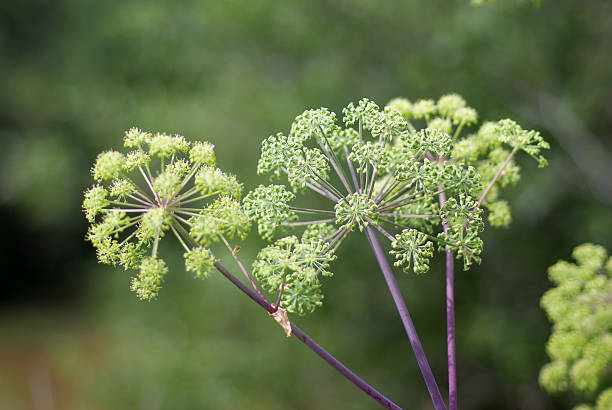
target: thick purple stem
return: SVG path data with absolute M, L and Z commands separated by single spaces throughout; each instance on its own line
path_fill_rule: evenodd
M 298 327 L 295 324 L 291 323 L 292 334 L 294 335 L 320 357 L 337 370 L 346 378 L 384 407 L 389 409 L 402 410 L 401 408 L 383 395 L 363 380 L 335 358 L 312 339 Z M 261 298 L 233 275 L 219 262 L 215 261 L 214 265 L 219 272 L 229 280 L 244 293 L 263 308 L 269 313 L 273 313 L 277 310 L 266 301 Z
M 377 260 L 404 326 L 406 332 L 433 403 L 436 410 L 447 410 L 428 362 L 415 328 L 392 271 L 372 226 L 368 225 L 365 229 L 366 235 Z
M 457 391 L 456 368 L 455 328 L 454 295 L 454 262 L 452 250 L 447 245 L 446 250 L 446 304 L 447 326 L 447 346 L 448 368 L 449 396 L 449 410 L 457 410 Z M 446 201 L 446 194 L 443 192 L 438 195 L 441 208 Z M 443 221 L 443 229 L 445 234 L 449 228 L 449 225 Z

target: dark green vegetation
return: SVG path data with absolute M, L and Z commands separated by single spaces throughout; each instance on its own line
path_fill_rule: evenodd
M 240 175 L 247 191 L 266 181 L 254 175 L 262 138 L 285 128 L 304 108 L 325 106 L 335 111 L 365 95 L 382 103 L 399 95 L 412 99 L 458 92 L 487 119 L 512 118 L 528 129 L 539 129 L 552 146 L 545 171 L 523 158 L 523 182 L 505 193 L 514 213 L 510 229 L 487 229 L 481 265 L 456 275 L 458 378 L 463 409 L 570 408 L 570 401 L 556 402 L 537 387 L 538 370 L 547 360 L 544 347 L 551 328 L 539 306 L 540 295 L 551 286 L 544 272 L 556 260 L 567 257 L 576 244 L 588 241 L 612 248 L 610 140 L 612 134 L 611 67 L 612 10 L 608 1 L 545 1 L 540 7 L 506 0 L 474 9 L 467 1 L 318 1 L 301 3 L 269 1 L 234 2 L 81 2 L 41 1 L 4 2 L 0 7 L 0 187 L 3 271 L 0 293 L 0 403 L 15 409 L 32 407 L 35 401 L 53 401 L 57 408 L 226 408 L 230 398 L 233 408 L 375 408 L 374 404 L 298 343 L 286 339 L 280 328 L 221 278 L 213 275 L 204 284 L 178 272 L 183 268 L 179 253 L 167 261 L 172 272 L 164 288 L 165 296 L 153 304 L 138 302 L 128 288 L 128 275 L 94 263 L 93 251 L 83 240 L 87 226 L 79 205 L 91 178 L 86 172 L 98 152 L 119 144 L 124 130 L 132 126 L 174 132 L 213 142 L 225 170 Z M 417 367 L 407 367 L 413 358 L 374 260 L 364 250 L 367 244 L 357 238 L 344 244 L 334 275 L 352 279 L 326 282 L 324 306 L 299 324 L 331 352 L 399 403 L 429 403 Z M 401 288 L 443 391 L 445 367 L 444 268 L 439 262 L 424 276 L 398 274 Z M 240 256 L 249 262 L 263 243 L 250 242 Z

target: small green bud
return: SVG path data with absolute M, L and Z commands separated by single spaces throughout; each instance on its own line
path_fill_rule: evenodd
M 136 235 L 141 242 L 149 242 L 159 235 L 160 236 L 164 236 L 164 231 L 168 230 L 172 220 L 170 215 L 162 208 L 154 208 L 144 213 L 137 232 Z
M 227 174 L 220 170 L 220 169 L 207 166 L 204 166 L 196 173 L 194 182 L 195 184 L 203 195 L 223 194 L 227 194 L 237 198 L 241 197 L 242 188 L 242 184 L 239 183 L 234 175 Z
M 600 394 L 597 400 L 596 405 L 596 409 L 599 410 L 608 410 L 612 409 L 612 387 L 609 387 Z
M 552 334 L 546 346 L 548 355 L 554 360 L 560 360 L 572 362 L 580 358 L 587 341 L 583 334 L 576 332 L 563 332 L 559 331 Z
M 508 205 L 507 201 L 500 200 L 492 203 L 488 205 L 489 213 L 488 220 L 491 225 L 497 227 L 504 227 L 508 226 L 512 222 L 512 218 L 509 205 Z
M 586 243 L 575 248 L 572 255 L 579 265 L 583 266 L 583 267 L 592 271 L 597 271 L 601 269 L 607 257 L 607 251 L 603 246 Z
M 134 148 L 139 147 L 144 144 L 148 142 L 151 136 L 151 134 L 147 132 L 142 131 L 136 127 L 132 127 L 127 131 L 125 133 L 124 142 L 124 146 L 130 148 Z
M 180 135 L 171 136 L 162 133 L 158 133 L 149 139 L 149 153 L 152 155 L 156 155 L 161 158 L 169 158 L 173 155 L 186 152 L 189 148 L 189 143 Z
M 460 109 L 465 108 L 466 104 L 465 100 L 457 94 L 448 94 L 441 97 L 438 101 L 437 105 L 440 115 L 447 117 L 451 117 Z
M 99 182 L 118 177 L 121 172 L 122 172 L 126 162 L 125 156 L 119 152 L 110 150 L 110 151 L 104 152 L 98 155 L 95 165 L 92 169 L 92 173 L 95 181 Z
M 129 196 L 135 193 L 136 189 L 135 185 L 130 181 L 124 178 L 120 178 L 115 180 L 112 185 L 110 191 L 110 195 L 119 199 L 120 200 L 125 200 Z
M 550 393 L 560 393 L 568 389 L 569 383 L 569 379 L 568 368 L 566 362 L 559 360 L 547 364 L 541 369 L 539 377 L 539 383 L 544 389 Z
M 452 116 L 453 122 L 455 125 L 459 124 L 472 125 L 476 123 L 478 119 L 478 114 L 473 108 L 469 107 L 463 107 L 454 112 Z
M 278 292 L 284 283 L 285 287 L 281 303 L 288 311 L 297 313 L 301 315 L 310 312 L 322 304 L 323 297 L 320 290 L 319 276 L 329 276 L 333 274 L 327 270 L 330 261 L 334 259 L 334 255 L 326 252 L 324 246 L 318 242 L 311 242 L 305 243 L 301 242 L 294 236 L 290 236 L 281 239 L 260 251 L 253 265 L 253 272 L 258 281 L 270 292 Z
M 153 257 L 142 259 L 139 273 L 137 277 L 133 278 L 131 288 L 132 291 L 136 292 L 139 299 L 144 300 L 151 300 L 156 298 L 161 287 L 162 281 L 168 270 L 164 261 Z
M 119 264 L 126 270 L 134 270 L 138 268 L 145 254 L 145 250 L 141 247 L 131 242 L 128 242 L 122 246 L 121 251 L 119 258 Z
M 597 391 L 599 384 L 599 375 L 600 367 L 597 362 L 591 359 L 583 358 L 573 364 L 570 373 L 571 382 L 577 391 L 587 394 L 592 394 Z
M 433 244 L 427 240 L 427 236 L 420 232 L 414 229 L 406 229 L 396 236 L 396 241 L 392 242 L 393 251 L 391 249 L 390 254 L 395 255 L 396 261 L 393 265 L 398 266 L 404 265 L 404 271 L 408 273 L 409 267 L 413 266 L 414 273 L 419 274 L 429 271 L 429 262 L 433 254 Z
M 407 99 L 403 98 L 395 98 L 388 103 L 386 107 L 398 111 L 406 120 L 410 120 L 412 116 L 412 106 L 411 102 Z
M 547 149 L 551 146 L 540 136 L 539 132 L 523 130 L 517 123 L 509 119 L 499 120 L 497 124 L 496 131 L 498 139 L 502 142 L 507 143 L 524 151 L 535 159 L 540 167 L 543 167 L 547 165 L 547 160 L 539 153 L 543 149 Z
M 412 113 L 414 118 L 418 119 L 423 118 L 427 120 L 428 119 L 437 112 L 437 108 L 434 101 L 430 99 L 422 99 L 415 102 L 412 107 Z
M 310 110 L 305 111 L 294 120 L 289 137 L 296 143 L 302 145 L 306 140 L 311 139 L 322 141 L 325 137 L 326 138 L 334 134 L 337 128 L 336 121 L 336 115 L 325 108 L 318 109 Z
M 295 198 L 294 194 L 286 189 L 283 185 L 273 185 L 265 186 L 261 185 L 246 196 L 243 201 L 245 211 L 249 218 L 257 221 L 259 234 L 265 239 L 271 240 L 276 230 L 285 222 L 296 218 L 295 213 L 289 210 L 289 202 Z
M 142 151 L 138 150 L 139 151 L 133 151 L 128 153 L 125 164 L 125 170 L 129 172 L 133 171 L 137 168 L 147 166 L 151 159 L 150 156 Z
M 214 151 L 214 145 L 207 142 L 196 142 L 190 150 L 189 155 L 190 161 L 196 164 L 201 165 L 205 165 L 209 167 L 215 167 L 216 157 Z
M 153 187 L 158 194 L 161 200 L 168 200 L 173 197 L 181 190 L 182 186 L 182 180 L 181 175 L 177 172 L 173 170 L 166 170 L 158 175 L 153 182 Z
M 209 272 L 214 269 L 214 258 L 209 250 L 201 247 L 199 247 L 190 250 L 184 254 L 186 271 L 194 272 L 197 278 L 208 277 Z
M 91 188 L 87 190 L 85 194 L 85 198 L 83 202 L 83 209 L 86 215 L 87 220 L 92 223 L 95 221 L 96 217 L 104 208 L 110 204 L 110 203 L 106 198 L 109 192 L 100 185 L 96 185 Z
M 428 128 L 435 129 L 436 129 L 445 133 L 450 134 L 452 130 L 452 125 L 449 119 L 445 118 L 435 117 L 428 123 Z
M 239 202 L 228 196 L 222 196 L 200 212 L 200 215 L 192 217 L 189 221 L 191 225 L 190 234 L 197 242 L 205 246 L 209 246 L 213 242 L 217 242 L 222 234 L 231 238 L 238 237 L 244 239 L 249 231 L 250 222 L 247 215 L 242 208 Z
M 364 194 L 354 193 L 343 198 L 335 205 L 336 219 L 337 217 L 336 224 L 342 224 L 344 228 L 348 228 L 352 231 L 356 224 L 361 232 L 362 230 L 371 223 L 375 223 L 378 216 L 376 211 L 377 207 L 376 203 L 371 199 L 366 197 Z
M 346 126 L 362 124 L 363 128 L 370 130 L 372 130 L 380 118 L 380 109 L 378 105 L 372 101 L 366 98 L 362 98 L 356 107 L 352 102 L 345 108 L 343 110 L 344 117 L 342 118 Z

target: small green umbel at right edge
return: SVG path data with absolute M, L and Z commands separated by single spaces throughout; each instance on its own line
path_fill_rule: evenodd
M 561 260 L 547 270 L 549 278 L 556 286 L 545 293 L 540 303 L 553 324 L 553 331 L 546 345 L 546 349 L 551 361 L 541 369 L 539 380 L 542 387 L 551 394 L 572 392 L 581 400 L 588 400 L 594 404 L 579 404 L 573 410 L 612 410 L 612 375 L 610 370 L 612 365 L 612 258 L 608 258 L 607 250 L 601 246 L 590 244 L 583 244 L 574 249 L 573 254 L 576 264 Z
M 132 280 L 131 288 L 140 299 L 151 300 L 157 296 L 168 270 L 166 263 L 159 255 L 159 242 L 169 233 L 176 237 L 184 250 L 185 268 L 197 277 L 206 277 L 213 266 L 215 259 L 209 247 L 214 242 L 228 238 L 245 237 L 249 229 L 249 221 L 240 204 L 242 186 L 233 175 L 227 174 L 214 166 L 216 161 L 213 144 L 205 142 L 190 143 L 180 135 L 154 134 L 133 128 L 125 133 L 124 146 L 131 149 L 127 154 L 112 150 L 100 153 L 92 169 L 92 174 L 96 184 L 86 191 L 83 206 L 86 217 L 91 224 L 86 237 L 96 249 L 99 262 L 122 266 L 127 270 L 137 270 L 138 274 Z

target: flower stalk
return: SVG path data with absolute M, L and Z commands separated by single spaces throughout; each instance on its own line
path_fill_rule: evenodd
M 405 329 L 407 335 L 412 348 L 420 370 L 423 377 L 433 403 L 436 410 L 445 410 L 446 408 L 438 387 L 412 320 L 400 290 L 380 244 L 372 227 L 368 226 L 365 230 L 366 235 L 386 282 Z
M 312 350 L 316 354 L 338 371 L 342 375 L 357 387 L 385 408 L 397 410 L 402 410 L 400 407 L 362 379 L 318 344 L 296 325 L 291 321 L 291 326 L 292 334 Z M 275 313 L 277 309 L 255 293 L 233 275 L 220 262 L 215 261 L 214 266 L 219 272 L 251 299 L 269 313 Z

